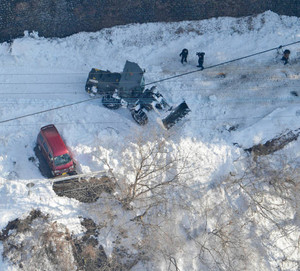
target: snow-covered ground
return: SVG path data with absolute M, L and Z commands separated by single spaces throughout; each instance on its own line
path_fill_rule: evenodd
M 126 60 L 137 62 L 145 71 L 146 83 L 194 70 L 197 64 L 196 52 L 205 51 L 204 67 L 209 66 L 300 40 L 300 18 L 279 16 L 270 11 L 252 18 L 214 18 L 209 20 L 188 22 L 136 24 L 111 28 L 94 33 L 80 33 L 63 39 L 39 37 L 37 33 L 25 33 L 24 37 L 14 40 L 12 44 L 1 43 L 0 51 L 0 229 L 13 219 L 26 216 L 31 210 L 37 208 L 50 215 L 52 219 L 66 225 L 75 234 L 82 232 L 78 216 L 88 216 L 98 222 L 104 218 L 97 215 L 97 209 L 105 200 L 90 205 L 81 203 L 76 200 L 57 196 L 52 189 L 50 180 L 44 178 L 35 164 L 27 159 L 35 154 L 33 150 L 40 127 L 52 123 L 56 126 L 72 151 L 81 171 L 85 173 L 107 169 L 101 160 L 107 157 L 118 172 L 124 170 L 119 160 L 123 153 L 134 151 L 130 143 L 141 137 L 153 140 L 155 136 L 163 137 L 165 133 L 157 123 L 155 112 L 151 112 L 149 124 L 144 127 L 137 126 L 126 109 L 110 111 L 102 106 L 100 100 L 96 100 L 7 122 L 2 121 L 84 100 L 89 98 L 84 89 L 87 76 L 92 67 L 121 72 Z M 213 185 L 214 180 L 235 170 L 235 161 L 244 154 L 243 148 L 248 148 L 256 144 L 263 143 L 286 131 L 300 128 L 300 97 L 291 96 L 290 91 L 300 91 L 300 43 L 288 47 L 291 51 L 291 66 L 276 62 L 276 52 L 273 51 L 229 64 L 161 82 L 155 85 L 170 104 L 178 104 L 184 99 L 192 111 L 185 120 L 172 128 L 168 136 L 170 144 L 184 149 L 195 162 L 201 175 L 188 184 L 195 189 Z M 179 270 L 200 270 L 191 247 L 179 256 Z M 292 159 L 300 158 L 300 141 L 293 141 L 282 153 Z M 101 241 L 107 253 L 110 254 L 112 233 L 108 232 Z M 180 62 L 179 54 L 184 47 L 189 49 L 188 63 L 183 66 Z M 4 264 L 0 263 L 0 270 L 18 270 Z M 123 210 L 115 208 L 114 212 L 125 220 Z M 135 269 L 142 270 L 147 267 L 140 264 Z M 29 193 L 28 183 L 35 183 Z M 158 263 L 162 270 L 166 270 L 163 263 Z M 258 270 L 265 266 L 257 264 Z M 270 262 L 270 271 L 275 266 Z M 230 132 L 230 127 L 236 128 Z M 185 221 L 183 213 L 181 219 Z

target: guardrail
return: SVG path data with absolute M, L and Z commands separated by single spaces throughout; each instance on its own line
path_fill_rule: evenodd
M 103 171 L 98 171 L 87 173 L 71 175 L 62 177 L 58 177 L 50 179 L 48 179 L 52 182 L 66 181 L 69 180 L 74 179 L 78 179 L 79 181 L 83 178 L 92 177 L 100 176 L 98 175 L 112 177 L 112 175 L 111 171 L 105 171 L 101 170 Z

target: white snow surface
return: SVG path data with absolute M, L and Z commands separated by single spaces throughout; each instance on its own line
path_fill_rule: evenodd
M 27 159 L 33 155 L 37 135 L 41 127 L 51 123 L 55 124 L 78 162 L 79 168 L 83 173 L 107 169 L 101 162 L 102 157 L 108 158 L 118 171 L 122 172 L 118 159 L 125 150 L 130 152 L 130 141 L 134 142 L 133 135 L 148 136 L 150 142 L 152 132 L 165 135 L 156 121 L 156 112 L 149 113 L 149 124 L 143 128 L 136 124 L 126 109 L 111 111 L 103 107 L 100 99 L 7 122 L 2 121 L 76 102 L 90 98 L 84 88 L 88 73 L 92 67 L 121 72 L 126 60 L 137 62 L 145 71 L 146 83 L 195 70 L 197 63 L 196 51 L 205 51 L 205 67 L 300 40 L 300 18 L 281 16 L 271 12 L 266 12 L 255 17 L 239 18 L 216 18 L 200 21 L 189 21 L 174 23 L 154 23 L 120 26 L 93 33 L 79 33 L 66 38 L 44 38 L 35 33 L 24 33 L 24 37 L 14 40 L 12 44 L 4 43 L 0 44 L 0 189 L 0 229 L 13 219 L 26 217 L 33 208 L 49 214 L 52 220 L 65 224 L 76 235 L 83 231 L 78 216 L 92 217 L 97 222 L 101 221 L 97 213 L 101 200 L 94 204 L 83 204 L 74 199 L 57 196 L 52 189 L 52 181 L 44 178 L 34 163 Z M 170 104 L 175 105 L 185 100 L 191 110 L 187 118 L 171 129 L 171 143 L 184 149 L 193 157 L 201 157 L 201 177 L 190 186 L 209 186 L 217 176 L 225 175 L 235 168 L 234 161 L 244 153 L 243 149 L 265 142 L 286 131 L 300 128 L 299 97 L 292 96 L 289 92 L 300 90 L 300 43 L 288 47 L 291 51 L 291 66 L 276 62 L 274 51 L 214 68 L 201 71 L 155 84 Z M 199 270 L 192 259 L 191 251 L 179 260 L 180 270 Z M 296 159 L 300 154 L 299 140 L 291 143 L 282 152 Z M 109 233 L 101 241 L 108 255 L 113 250 Z M 184 47 L 189 49 L 188 64 L 181 65 L 179 54 Z M 0 262 L 0 270 L 19 270 L 5 262 Z M 127 217 L 116 206 L 115 214 Z M 135 270 L 142 270 L 147 268 L 140 263 Z M 29 192 L 28 183 L 35 183 Z M 228 131 L 236 125 L 236 130 Z

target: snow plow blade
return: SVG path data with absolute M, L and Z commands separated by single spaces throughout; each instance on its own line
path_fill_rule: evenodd
M 163 119 L 162 120 L 162 125 L 163 123 L 164 128 L 169 129 L 173 126 L 179 121 L 183 118 L 191 111 L 185 101 L 173 109 L 171 109 L 171 113 L 170 113 Z

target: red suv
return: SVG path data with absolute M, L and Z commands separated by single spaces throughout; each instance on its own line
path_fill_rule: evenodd
M 41 128 L 37 138 L 37 145 L 47 162 L 51 170 L 51 174 L 54 176 L 64 175 L 70 173 L 75 173 L 75 164 L 72 157 L 67 148 L 56 128 L 53 124 L 51 124 Z

